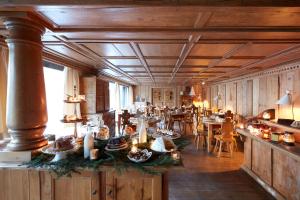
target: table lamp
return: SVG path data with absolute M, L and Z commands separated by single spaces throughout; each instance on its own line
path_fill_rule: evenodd
M 285 95 L 280 98 L 276 103 L 276 104 L 281 105 L 291 105 L 293 119 L 294 121 L 294 113 L 293 109 L 292 96 L 290 92 L 290 91 L 287 90 Z

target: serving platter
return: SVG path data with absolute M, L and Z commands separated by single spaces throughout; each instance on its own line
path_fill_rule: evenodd
M 131 160 L 133 162 L 138 163 L 145 162 L 150 159 L 151 155 L 152 157 L 152 152 L 147 150 L 148 149 L 142 149 L 144 150 L 139 150 L 139 152 L 142 152 L 146 157 L 147 158 L 143 158 L 142 156 L 138 159 L 135 158 L 130 156 L 130 154 L 129 156 L 130 152 L 129 153 L 127 156 L 129 160 Z

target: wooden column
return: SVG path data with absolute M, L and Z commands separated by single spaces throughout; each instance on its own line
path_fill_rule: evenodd
M 47 121 L 47 112 L 45 90 L 42 60 L 42 47 L 41 36 L 44 32 L 44 28 L 40 25 L 30 20 L 19 18 L 4 18 L 4 23 L 9 32 L 9 38 L 6 39 L 9 49 L 8 77 L 7 98 L 7 123 L 8 131 L 12 138 L 11 142 L 8 144 L 8 148 L 15 151 L 36 149 L 47 144 L 47 140 L 43 136 Z

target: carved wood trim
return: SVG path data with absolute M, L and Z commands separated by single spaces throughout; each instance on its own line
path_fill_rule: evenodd
M 300 59 L 297 59 L 297 61 L 292 61 L 288 62 L 285 64 L 281 64 L 278 66 L 274 68 L 265 70 L 260 72 L 257 72 L 242 76 L 234 78 L 228 79 L 229 80 L 219 81 L 215 83 L 209 85 L 212 86 L 213 86 L 226 83 L 239 81 L 245 79 L 250 79 L 267 76 L 284 73 L 285 72 L 289 72 L 293 71 L 298 70 L 300 69 Z

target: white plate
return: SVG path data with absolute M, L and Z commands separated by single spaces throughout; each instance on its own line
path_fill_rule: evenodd
M 105 147 L 105 150 L 110 151 L 117 151 L 121 150 L 126 149 L 128 148 L 128 144 L 126 143 L 127 144 L 122 147 L 117 149 L 112 149 L 108 148 L 108 146 Z
M 174 132 L 173 135 L 170 135 L 166 133 L 159 133 L 161 134 L 157 133 L 153 133 L 152 136 L 154 138 L 162 137 L 166 137 L 175 140 L 173 139 L 177 139 L 181 137 L 181 134 L 180 134 L 176 132 Z
M 49 148 L 53 146 L 53 144 L 49 144 L 51 145 L 48 145 L 42 148 L 41 151 L 46 154 L 52 155 L 56 155 L 55 156 L 51 161 L 52 162 L 56 162 L 60 160 L 65 159 L 69 153 L 71 153 L 76 152 L 79 148 L 80 146 L 77 144 L 75 144 L 73 149 L 71 149 L 63 151 L 58 151 L 54 152 L 53 150 L 53 152 L 49 151 Z
M 147 156 L 147 158 L 146 159 L 142 159 L 142 158 L 138 160 L 137 160 L 133 158 L 129 157 L 129 155 L 127 155 L 128 159 L 134 162 L 139 163 L 147 161 L 152 155 L 152 152 L 151 152 L 146 149 L 145 149 L 141 151 L 144 152 L 145 152 Z

